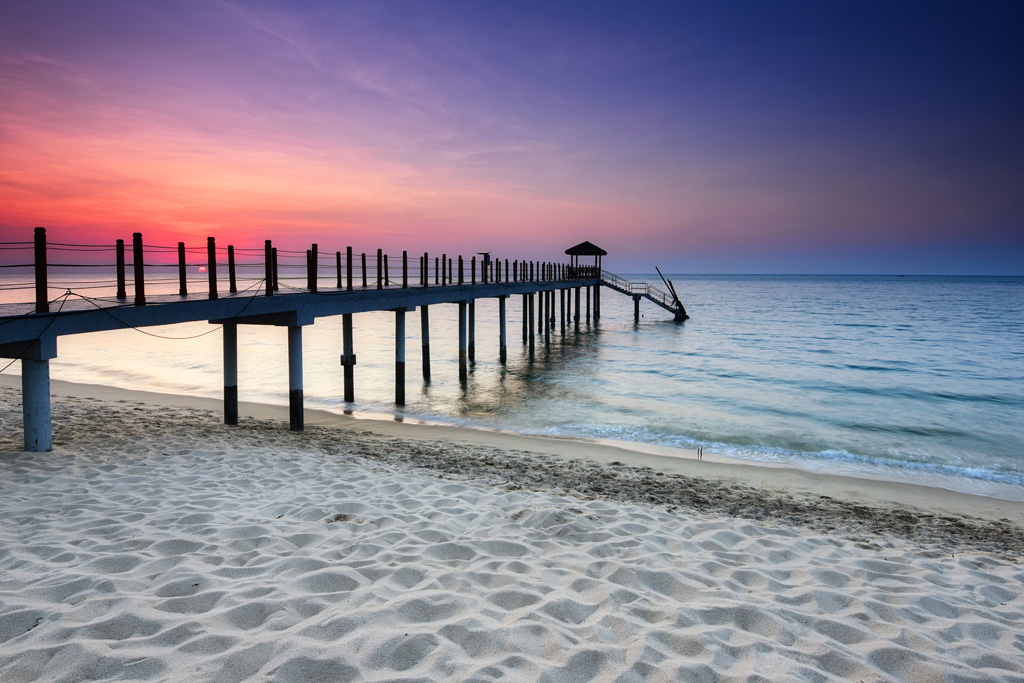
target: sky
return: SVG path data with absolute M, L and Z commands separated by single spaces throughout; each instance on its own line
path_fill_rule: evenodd
M 3 0 L 0 11 L 0 241 L 30 240 L 33 226 L 46 226 L 51 241 L 107 244 L 141 231 L 147 244 L 227 244 L 305 249 L 315 241 L 323 251 L 493 252 L 496 257 L 556 260 L 566 248 L 587 239 L 610 252 L 603 265 L 614 272 L 756 273 L 1024 274 L 1024 4 L 1018 0 L 749 2 L 329 0 Z

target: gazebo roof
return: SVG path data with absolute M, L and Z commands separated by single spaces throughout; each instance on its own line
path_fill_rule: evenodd
M 607 252 L 599 247 L 588 241 L 585 241 L 570 248 L 565 251 L 565 254 L 576 256 L 603 256 L 607 255 Z

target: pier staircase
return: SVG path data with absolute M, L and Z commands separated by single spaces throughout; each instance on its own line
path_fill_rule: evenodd
M 683 305 L 679 298 L 671 281 L 666 279 L 658 269 L 658 273 L 666 285 L 668 292 L 658 288 L 646 282 L 635 282 L 601 269 L 599 277 L 601 284 L 623 294 L 633 297 L 636 307 L 636 317 L 639 318 L 639 299 L 644 298 L 672 313 L 675 321 L 682 321 L 689 318 Z

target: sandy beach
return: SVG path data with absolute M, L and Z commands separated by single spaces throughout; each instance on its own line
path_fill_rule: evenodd
M 933 489 L 729 463 L 709 455 L 702 461 L 636 453 L 606 445 L 364 420 L 310 411 L 304 434 L 286 431 L 286 408 L 243 404 L 241 426 L 222 426 L 218 401 L 54 383 L 54 452 L 22 453 L 18 377 L 0 378 L 0 681 L 160 680 L 177 681 L 487 681 L 1024 681 L 1024 504 Z

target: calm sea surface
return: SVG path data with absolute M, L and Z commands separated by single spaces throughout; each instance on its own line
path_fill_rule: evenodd
M 522 344 L 521 297 L 509 298 L 509 356 L 506 366 L 498 362 L 497 300 L 479 300 L 476 315 L 476 362 L 465 387 L 458 382 L 456 306 L 431 306 L 432 382 L 420 380 L 419 312 L 408 314 L 407 407 L 394 407 L 394 314 L 356 314 L 356 404 L 342 401 L 341 319 L 321 319 L 303 331 L 306 405 L 375 418 L 415 420 L 521 433 L 616 441 L 692 451 L 697 447 L 745 460 L 787 464 L 810 470 L 934 484 L 982 494 L 1024 499 L 1024 278 L 800 276 L 671 276 L 692 318 L 677 324 L 662 310 L 644 301 L 641 324 L 633 324 L 631 299 L 604 289 L 601 321 L 539 341 L 532 359 Z M 222 395 L 220 331 L 193 339 L 162 339 L 127 330 L 62 338 L 51 372 L 55 379 L 209 397 Z M 287 404 L 286 331 L 282 328 L 240 327 L 239 399 Z M 209 332 L 208 323 L 146 328 L 151 333 L 179 338 Z M 629 277 L 656 283 L 656 275 Z

